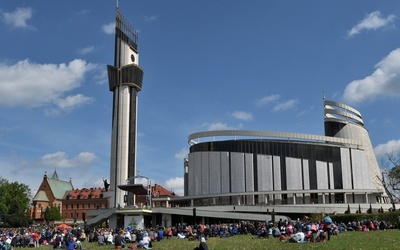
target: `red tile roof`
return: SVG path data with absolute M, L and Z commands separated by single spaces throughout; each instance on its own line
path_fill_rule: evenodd
M 99 188 L 101 187 L 97 188 L 91 188 L 75 189 L 70 191 L 66 193 L 65 197 L 69 196 L 68 199 L 86 199 L 103 198 L 103 192 L 105 192 L 107 191 L 103 188 Z
M 166 197 L 164 196 L 173 197 L 180 197 L 177 195 L 172 191 L 167 190 L 167 189 L 162 186 L 158 184 L 154 184 L 156 185 L 152 186 L 152 191 L 153 197 Z

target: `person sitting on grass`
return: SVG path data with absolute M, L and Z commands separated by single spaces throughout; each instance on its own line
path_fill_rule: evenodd
M 150 237 L 149 237 L 147 232 L 144 232 L 143 235 L 143 239 L 138 243 L 136 247 L 139 248 L 151 249 L 150 247 L 151 241 Z
M 305 239 L 305 235 L 300 228 L 297 233 L 292 235 L 291 237 L 287 239 L 287 242 L 292 243 L 303 243 L 308 242 L 303 239 Z
M 231 236 L 231 235 L 228 230 L 228 228 L 224 228 L 226 229 L 220 231 L 220 238 L 227 238 Z
M 125 241 L 129 243 L 130 242 L 134 242 L 132 240 L 132 236 L 129 230 L 127 230 L 124 236 Z
M 159 241 L 164 239 L 164 232 L 162 227 L 160 227 L 157 234 L 158 234 L 157 240 Z
M 318 231 L 317 235 L 316 236 L 315 242 L 326 242 L 327 240 L 328 235 L 327 232 L 321 231 L 322 230 Z
M 184 239 L 186 237 L 184 233 L 183 232 L 179 232 L 177 235 L 177 239 Z
M 99 246 L 103 246 L 105 243 L 104 244 L 105 239 L 103 234 L 101 233 L 100 233 L 97 238 L 97 241 Z
M 205 237 L 201 237 L 199 246 L 194 249 L 197 250 L 208 250 L 208 246 L 206 242 Z
M 169 228 L 168 226 L 167 233 L 166 237 L 167 239 L 172 238 L 173 234 L 173 232 L 170 226 Z
M 113 241 L 113 237 L 114 239 L 112 232 L 108 232 L 108 234 L 106 240 L 106 244 L 109 245 L 113 245 L 114 244 Z
M 274 238 L 279 238 L 281 236 L 281 232 L 278 226 L 277 226 L 273 229 L 272 234 Z
M 123 249 L 125 246 L 124 238 L 122 230 L 120 233 L 115 235 L 114 239 L 114 243 L 115 249 Z
M 75 242 L 72 236 L 70 236 L 68 241 L 66 247 L 67 250 L 74 250 L 75 248 Z
M 258 238 L 268 238 L 269 236 L 268 231 L 263 227 L 261 230 L 260 235 L 259 233 Z

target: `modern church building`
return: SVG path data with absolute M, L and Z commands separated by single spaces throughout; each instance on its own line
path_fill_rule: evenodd
M 365 128 L 360 112 L 349 106 L 324 99 L 324 116 L 325 136 L 278 132 L 232 130 L 199 132 L 189 135 L 190 152 L 185 162 L 185 199 L 190 198 L 192 206 L 227 206 L 263 206 L 280 213 L 289 214 L 294 213 L 335 212 L 344 213 L 351 205 L 353 213 L 361 207 L 364 212 L 371 207 L 377 210 L 381 208 L 387 209 L 391 205 L 384 190 L 378 179 L 381 175 L 368 132 Z

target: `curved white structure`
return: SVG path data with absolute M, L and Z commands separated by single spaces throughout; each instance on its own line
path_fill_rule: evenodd
M 185 196 L 180 199 L 190 199 L 193 205 L 251 205 L 278 206 L 291 205 L 295 208 L 292 212 L 305 212 L 304 208 L 311 204 L 326 209 L 331 206 L 335 211 L 344 212 L 347 208 L 347 204 L 357 206 L 371 206 L 375 209 L 391 207 L 386 195 L 376 178 L 380 173 L 367 130 L 364 127 L 364 123 L 360 112 L 349 106 L 336 102 L 324 100 L 325 128 L 325 136 L 305 134 L 276 132 L 236 130 L 206 131 L 189 135 L 190 152 L 188 158 L 185 162 Z

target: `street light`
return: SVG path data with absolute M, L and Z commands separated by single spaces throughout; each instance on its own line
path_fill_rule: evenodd
M 145 176 L 140 175 L 140 171 L 138 170 L 136 175 L 132 177 L 130 177 L 126 180 L 127 184 L 130 184 L 131 181 L 137 179 L 146 179 L 147 181 L 147 187 L 146 204 L 147 208 L 151 208 L 152 200 L 151 180 L 151 179 Z M 126 203 L 128 202 L 127 200 Z

